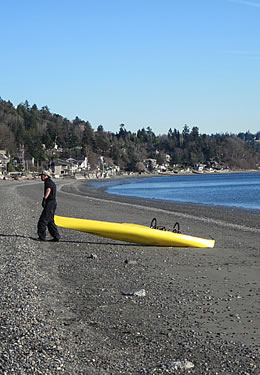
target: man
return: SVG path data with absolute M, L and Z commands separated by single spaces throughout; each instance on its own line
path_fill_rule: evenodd
M 38 231 L 39 241 L 46 241 L 46 227 L 48 227 L 49 232 L 53 238 L 51 241 L 55 242 L 59 242 L 60 236 L 57 227 L 54 222 L 54 216 L 57 205 L 56 200 L 56 184 L 52 181 L 50 173 L 46 170 L 43 170 L 41 174 L 41 179 L 44 183 L 44 196 L 42 202 L 43 210 L 38 222 Z

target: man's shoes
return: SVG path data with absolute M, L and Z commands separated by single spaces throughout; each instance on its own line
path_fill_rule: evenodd
M 45 239 L 44 238 L 40 238 L 40 237 L 36 240 L 39 241 L 45 241 Z

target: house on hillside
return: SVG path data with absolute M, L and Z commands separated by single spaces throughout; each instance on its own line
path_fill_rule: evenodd
M 81 172 L 83 170 L 87 170 L 88 168 L 88 158 L 86 157 L 77 157 L 75 158 L 70 158 L 66 159 L 66 162 L 71 166 L 71 170 L 74 172 Z
M 48 165 L 48 169 L 50 169 L 55 176 L 62 176 L 71 175 L 73 174 L 71 170 L 71 164 L 65 160 L 61 159 L 56 159 L 54 160 L 49 162 Z
M 199 164 L 195 164 L 193 169 L 198 172 L 203 172 L 204 168 L 205 170 L 206 164 L 198 163 Z
M 87 170 L 89 165 L 88 164 L 88 158 L 85 156 L 86 157 L 76 158 L 75 159 L 78 165 L 78 169 L 85 170 Z
M 5 150 L 0 150 L 0 172 L 2 172 L 6 170 L 7 170 L 7 166 L 10 160 L 10 158 L 7 154 L 7 151 Z
M 145 159 L 143 162 L 145 166 L 148 170 L 154 170 L 158 168 L 158 165 L 156 159 L 148 158 L 150 159 Z
M 50 168 L 51 169 L 53 174 L 57 176 L 72 176 L 76 173 L 89 170 L 88 169 L 88 161 L 87 157 L 82 157 L 84 158 L 76 158 L 60 159 L 56 159 L 48 163 L 48 168 Z

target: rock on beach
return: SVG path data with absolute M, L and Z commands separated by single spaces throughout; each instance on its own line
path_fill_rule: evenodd
M 216 208 L 110 196 L 101 191 L 88 187 L 87 182 L 58 180 L 57 215 L 120 222 L 131 222 L 149 226 L 151 219 L 155 216 L 161 225 L 169 226 L 176 221 L 181 222 L 181 232 L 197 236 L 216 239 L 216 245 L 214 249 L 164 248 L 138 245 L 116 241 L 66 229 L 60 228 L 61 238 L 60 243 L 37 242 L 36 225 L 41 212 L 43 184 L 37 181 L 0 181 L 1 204 L 0 255 L 0 374 L 42 374 L 85 374 L 89 375 L 146 374 L 234 374 L 238 375 L 259 374 L 259 325 L 259 244 L 260 226 L 259 213 L 239 210 L 227 210 Z

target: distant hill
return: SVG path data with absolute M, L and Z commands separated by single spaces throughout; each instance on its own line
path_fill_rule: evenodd
M 24 152 L 24 158 L 32 158 L 39 163 L 58 157 L 62 158 L 87 156 L 90 164 L 94 166 L 98 157 L 103 156 L 108 163 L 119 166 L 126 171 L 141 171 L 148 168 L 153 168 L 153 163 L 145 164 L 148 159 L 156 161 L 157 165 L 164 165 L 168 168 L 189 167 L 201 164 L 218 168 L 227 167 L 231 169 L 256 169 L 260 163 L 260 132 L 253 134 L 249 132 L 236 134 L 216 134 L 208 135 L 199 133 L 199 129 L 195 126 L 190 129 L 186 124 L 182 131 L 169 129 L 168 134 L 156 135 L 151 128 L 141 129 L 134 133 L 127 130 L 122 123 L 119 127 L 119 131 L 115 133 L 104 130 L 102 124 L 95 131 L 89 122 L 76 117 L 72 122 L 58 114 L 51 113 L 46 105 L 39 110 L 35 104 L 30 106 L 27 100 L 15 108 L 11 102 L 0 99 L 0 149 L 6 149 L 11 156 L 17 155 L 22 148 Z

